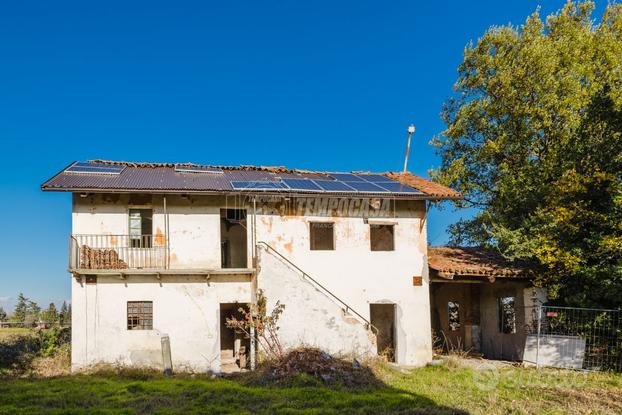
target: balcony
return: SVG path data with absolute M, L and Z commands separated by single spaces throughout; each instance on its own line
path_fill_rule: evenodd
M 168 251 L 167 240 L 164 235 L 97 235 L 78 234 L 70 236 L 69 269 L 73 271 L 80 270 L 163 270 L 168 269 Z

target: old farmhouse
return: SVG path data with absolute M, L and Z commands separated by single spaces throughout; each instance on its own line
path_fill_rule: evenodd
M 364 355 L 383 353 L 398 364 L 423 365 L 432 360 L 432 304 L 443 310 L 453 291 L 473 292 L 475 284 L 450 284 L 448 275 L 441 268 L 429 274 L 426 223 L 428 202 L 460 198 L 458 192 L 410 174 L 338 173 L 293 170 L 280 167 L 221 167 L 185 164 L 91 161 L 72 163 L 41 186 L 44 191 L 72 192 L 72 230 L 69 236 L 69 271 L 72 276 L 72 369 L 77 370 L 98 363 L 161 367 L 162 363 L 161 338 L 169 337 L 173 366 L 177 369 L 218 372 L 253 365 L 257 345 L 227 327 L 224 320 L 255 301 L 260 290 L 271 308 L 278 301 L 286 306 L 280 322 L 280 337 L 286 346 L 313 345 L 335 354 Z M 459 331 L 470 341 L 486 332 L 483 324 L 475 330 L 475 323 L 464 316 Z M 520 281 L 516 287 L 522 300 L 527 285 Z M 461 310 L 476 306 L 460 298 Z M 437 285 L 430 300 L 430 281 Z M 488 288 L 480 288 L 479 299 Z M 441 313 L 434 318 L 449 319 Z M 485 351 L 486 341 L 478 341 Z

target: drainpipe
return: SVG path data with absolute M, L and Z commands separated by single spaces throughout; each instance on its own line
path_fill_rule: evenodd
M 254 270 L 251 285 L 251 292 L 252 299 L 251 313 L 253 308 L 256 303 L 257 279 L 257 252 L 256 219 L 256 197 L 253 196 L 252 230 L 251 235 L 253 246 L 252 263 Z M 256 366 L 256 346 L 255 329 L 251 325 L 250 330 L 250 366 L 251 370 L 255 370 Z
M 253 196 L 253 222 L 252 220 L 253 225 L 252 229 L 253 251 L 253 267 L 256 268 L 257 260 L 257 246 L 256 225 L 256 198 L 257 197 Z
M 165 250 L 166 254 L 165 263 L 165 269 L 169 269 L 170 265 L 170 252 L 169 229 L 169 220 L 167 208 L 167 202 L 166 195 L 163 195 L 163 208 L 164 212 L 165 230 L 166 235 L 165 238 L 166 247 Z

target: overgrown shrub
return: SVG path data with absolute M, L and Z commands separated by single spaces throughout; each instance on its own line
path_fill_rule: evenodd
M 62 351 L 66 354 L 70 346 L 70 328 L 56 328 L 41 330 L 34 330 L 26 334 L 21 334 L 8 337 L 0 342 L 0 373 L 18 374 L 27 372 L 32 369 L 33 360 L 39 357 L 43 357 L 47 358 L 53 356 Z
M 263 362 L 255 373 L 246 374 L 247 379 L 252 383 L 257 383 L 265 385 L 298 386 L 316 386 L 322 384 L 339 385 L 349 387 L 377 387 L 382 385 L 382 381 L 378 378 L 370 366 L 362 363 L 355 359 L 351 360 L 335 357 L 317 348 L 302 347 L 288 351 L 281 359 L 273 359 Z

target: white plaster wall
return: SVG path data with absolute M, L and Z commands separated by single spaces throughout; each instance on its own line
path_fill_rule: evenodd
M 371 303 L 396 303 L 396 359 L 398 363 L 408 365 L 423 365 L 432 360 L 428 270 L 427 265 L 427 241 L 424 204 L 420 201 L 399 204 L 392 220 L 395 224 L 395 251 L 370 251 L 370 226 L 360 217 L 307 217 L 272 215 L 258 215 L 257 220 L 257 239 L 268 243 L 357 311 L 369 320 Z M 311 251 L 309 240 L 309 222 L 334 222 L 335 251 Z M 258 283 L 265 287 L 271 284 L 270 275 L 264 276 L 264 269 L 258 277 Z M 423 286 L 413 286 L 412 276 L 423 276 Z M 321 314 L 310 311 L 308 318 L 326 318 Z M 281 299 L 287 305 L 288 299 Z
M 220 303 L 249 303 L 251 299 L 249 277 L 231 275 L 213 276 L 208 283 L 204 277 L 176 276 L 163 276 L 161 282 L 150 276 L 132 276 L 122 281 L 118 277 L 99 275 L 96 284 L 86 284 L 84 276 L 80 282 L 72 281 L 72 370 L 100 363 L 155 367 L 161 367 L 162 361 L 160 338 L 164 332 L 170 336 L 173 365 L 175 370 L 220 371 Z M 153 301 L 153 330 L 127 330 L 127 301 Z
M 175 195 L 167 197 L 167 210 L 169 218 L 170 269 L 219 269 L 221 264 L 220 247 L 220 208 L 227 205 L 219 198 L 185 198 Z M 138 198 L 138 203 L 132 203 L 132 198 L 128 195 L 91 195 L 85 198 L 74 194 L 72 230 L 72 234 L 129 235 L 129 208 L 153 208 L 153 232 L 156 237 L 161 236 L 163 242 L 166 233 L 163 196 L 153 196 L 147 201 Z
M 294 348 L 302 345 L 316 347 L 335 355 L 346 356 L 369 357 L 376 353 L 375 336 L 352 315 L 345 315 L 341 306 L 292 268 L 285 262 L 262 247 L 259 251 L 259 263 L 258 288 L 262 290 L 268 302 L 268 312 L 273 310 L 277 300 L 286 306 L 278 322 L 280 328 L 279 338 L 285 348 Z
M 395 251 L 373 253 L 370 249 L 369 225 L 360 217 L 311 217 L 270 214 L 257 214 L 257 240 L 267 242 L 342 299 L 369 320 L 371 303 L 395 303 L 397 312 L 396 357 L 399 364 L 423 365 L 432 359 L 427 259 L 427 241 L 424 202 L 401 202 L 395 210 Z M 220 269 L 220 208 L 241 206 L 231 205 L 231 200 L 222 197 L 194 196 L 185 198 L 175 195 L 167 197 L 170 235 L 171 269 L 201 268 L 206 269 Z M 85 198 L 75 195 L 73 210 L 73 234 L 128 234 L 128 208 L 134 206 L 141 207 L 150 206 L 154 209 L 153 226 L 156 234 L 165 232 L 162 196 L 153 196 L 148 202 L 133 203 L 130 195 L 93 195 Z M 335 222 L 335 251 L 311 251 L 309 247 L 309 223 L 316 220 Z M 94 300 L 90 288 L 73 285 L 73 304 L 103 302 L 102 308 L 110 309 L 116 294 Z M 98 320 L 96 333 L 91 333 L 89 343 L 83 348 L 94 347 L 93 351 L 84 354 L 102 353 L 99 344 L 91 339 L 115 331 L 107 325 L 116 326 L 116 322 Z M 179 299 L 178 304 L 167 300 L 166 305 L 189 310 L 193 307 L 186 297 L 178 297 L 172 292 L 157 289 L 149 292 L 162 293 L 161 301 L 165 301 L 165 296 Z M 252 208 L 246 204 L 249 213 L 248 262 L 251 265 L 252 245 L 250 215 Z M 81 332 L 74 328 L 74 344 L 87 343 L 81 336 L 87 337 L 88 331 Z M 309 316 L 301 316 L 301 323 L 310 318 L 337 319 L 337 315 L 318 315 L 310 312 Z M 413 286 L 412 276 L 423 276 L 423 286 Z M 92 325 L 88 313 L 76 323 Z M 121 354 L 121 348 L 104 354 L 107 358 Z M 74 361 L 81 362 L 90 359 L 76 354 Z M 266 287 L 271 281 L 268 275 L 261 284 Z M 133 346 L 129 339 L 122 347 Z M 116 311 L 125 315 L 124 306 Z M 287 305 L 289 297 L 280 300 Z M 193 348 L 180 348 L 186 353 Z M 186 320 L 193 318 L 194 314 L 188 314 Z M 152 344 L 154 340 L 150 338 L 146 343 Z

